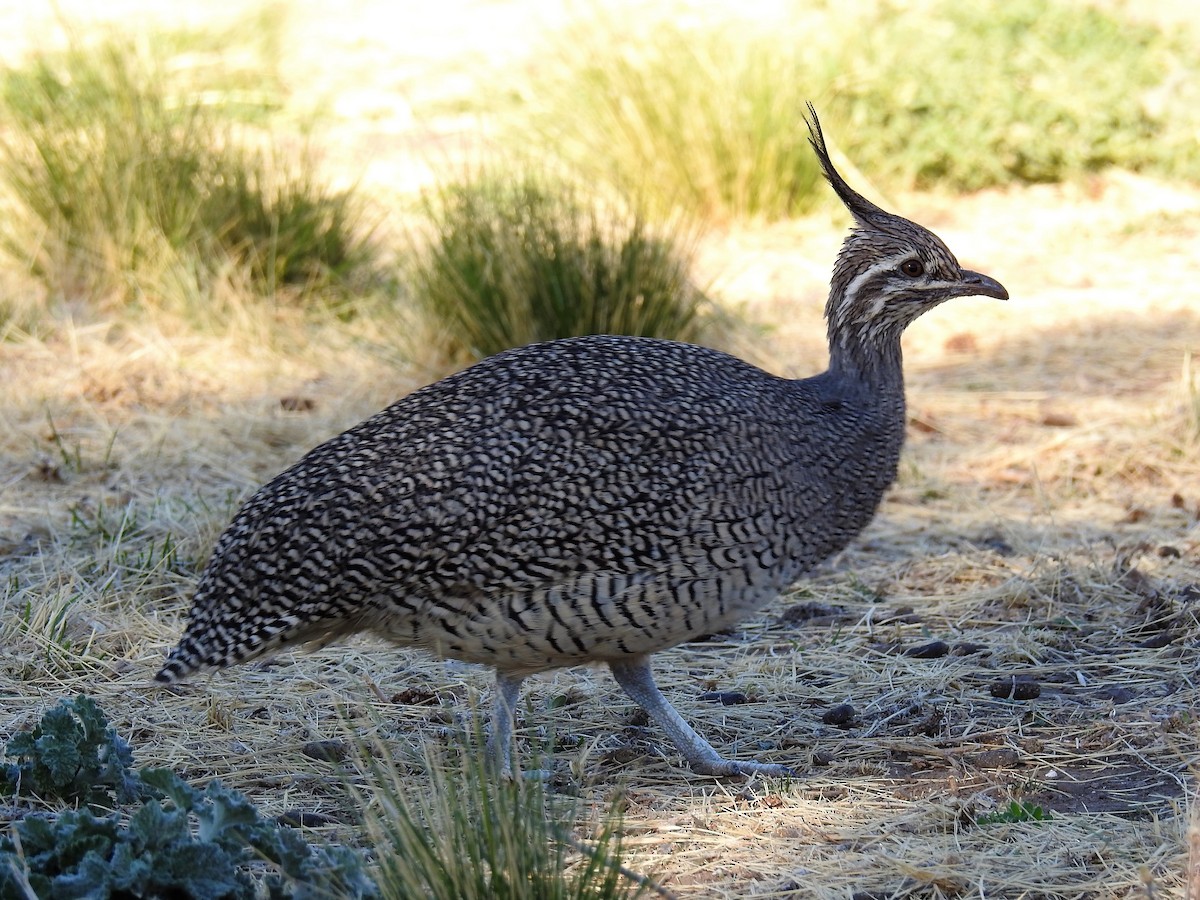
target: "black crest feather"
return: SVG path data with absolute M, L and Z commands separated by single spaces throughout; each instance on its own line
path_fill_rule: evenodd
M 805 119 L 810 135 L 809 141 L 817 155 L 825 178 L 851 214 L 862 225 L 874 224 L 878 225 L 895 217 L 874 204 L 850 187 L 833 165 L 815 107 L 811 102 L 807 104 L 807 114 Z

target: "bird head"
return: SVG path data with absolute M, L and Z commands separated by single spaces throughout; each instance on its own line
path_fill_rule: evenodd
M 975 295 L 1005 300 L 1009 295 L 1003 285 L 988 276 L 963 268 L 943 241 L 927 229 L 907 219 L 882 210 L 850 187 L 834 167 L 814 107 L 809 103 L 807 122 L 812 143 L 825 177 L 854 219 L 855 226 L 844 242 L 835 265 L 827 309 L 831 338 L 845 339 L 853 334 L 865 343 L 885 337 L 897 337 L 904 328 L 924 312 L 951 298 Z

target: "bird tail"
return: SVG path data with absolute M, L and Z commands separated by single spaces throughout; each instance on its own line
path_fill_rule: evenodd
M 185 680 L 195 674 L 245 663 L 287 647 L 305 646 L 312 648 L 328 644 L 358 630 L 362 624 L 353 618 L 330 621 L 281 614 L 253 620 L 245 618 L 231 622 L 223 619 L 213 621 L 210 611 L 199 613 L 194 609 L 186 631 L 154 678 L 158 683 L 169 684 Z
M 197 673 L 209 669 L 216 668 L 219 663 L 204 660 L 204 655 L 200 652 L 190 628 L 180 641 L 169 653 L 166 661 L 154 677 L 155 682 L 167 684 L 180 682 Z

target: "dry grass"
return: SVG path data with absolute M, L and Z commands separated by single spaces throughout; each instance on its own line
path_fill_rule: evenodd
M 1035 898 L 1200 897 L 1196 772 L 1200 764 L 1196 654 L 1200 633 L 1200 433 L 1196 401 L 1181 374 L 1186 350 L 1199 351 L 1200 193 L 1116 174 L 1085 187 L 1019 189 L 954 200 L 921 196 L 890 198 L 898 210 L 936 228 L 967 264 L 1000 278 L 1013 301 L 962 300 L 923 319 L 907 338 L 912 426 L 901 479 L 868 532 L 848 551 L 736 632 L 664 653 L 658 665 L 665 693 L 722 752 L 796 763 L 804 778 L 746 784 L 691 776 L 602 671 L 580 669 L 532 680 L 524 700 L 522 747 L 554 745 L 554 785 L 580 792 L 584 815 L 623 793 L 630 866 L 651 873 L 680 897 Z M 328 815 L 327 833 L 352 839 L 356 818 L 339 765 L 304 755 L 313 739 L 380 738 L 420 780 L 423 743 L 446 740 L 447 725 L 491 688 L 485 671 L 362 643 L 249 667 L 168 694 L 149 681 L 179 631 L 198 568 L 241 497 L 302 452 L 431 377 L 396 358 L 396 334 L 367 323 L 319 326 L 249 313 L 226 333 L 205 338 L 167 323 L 61 322 L 50 331 L 0 344 L 0 740 L 33 721 L 54 700 L 83 690 L 94 696 L 144 764 L 174 766 L 188 779 L 222 778 L 274 813 L 297 809 Z M 815 219 L 711 237 L 702 260 L 720 295 L 769 328 L 743 350 L 776 371 L 807 374 L 823 364 L 819 303 L 844 222 Z M 976 824 L 1015 799 L 1051 811 L 1049 821 Z M 992 697 L 990 684 L 1014 674 L 1037 680 L 1042 692 L 1032 701 Z M 751 702 L 723 707 L 697 698 L 708 689 L 743 692 Z M 841 702 L 855 708 L 848 728 L 824 723 L 822 714 Z M 941 639 L 947 654 L 923 659 L 905 651 Z

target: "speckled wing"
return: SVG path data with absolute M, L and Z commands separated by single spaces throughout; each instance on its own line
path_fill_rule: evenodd
M 608 400 L 597 405 L 554 406 L 556 443 L 542 442 L 526 464 L 512 460 L 475 494 L 461 488 L 443 495 L 430 507 L 422 559 L 375 601 L 383 612 L 378 628 L 399 642 L 423 644 L 450 656 L 489 663 L 513 671 L 531 671 L 587 660 L 650 652 L 723 626 L 778 591 L 784 541 L 778 507 L 768 490 L 753 487 L 780 470 L 768 447 L 754 459 L 755 472 L 727 457 L 728 430 L 739 423 L 727 412 L 716 422 L 675 423 L 668 438 L 661 431 L 661 416 L 681 416 L 677 407 L 640 404 L 635 412 Z

